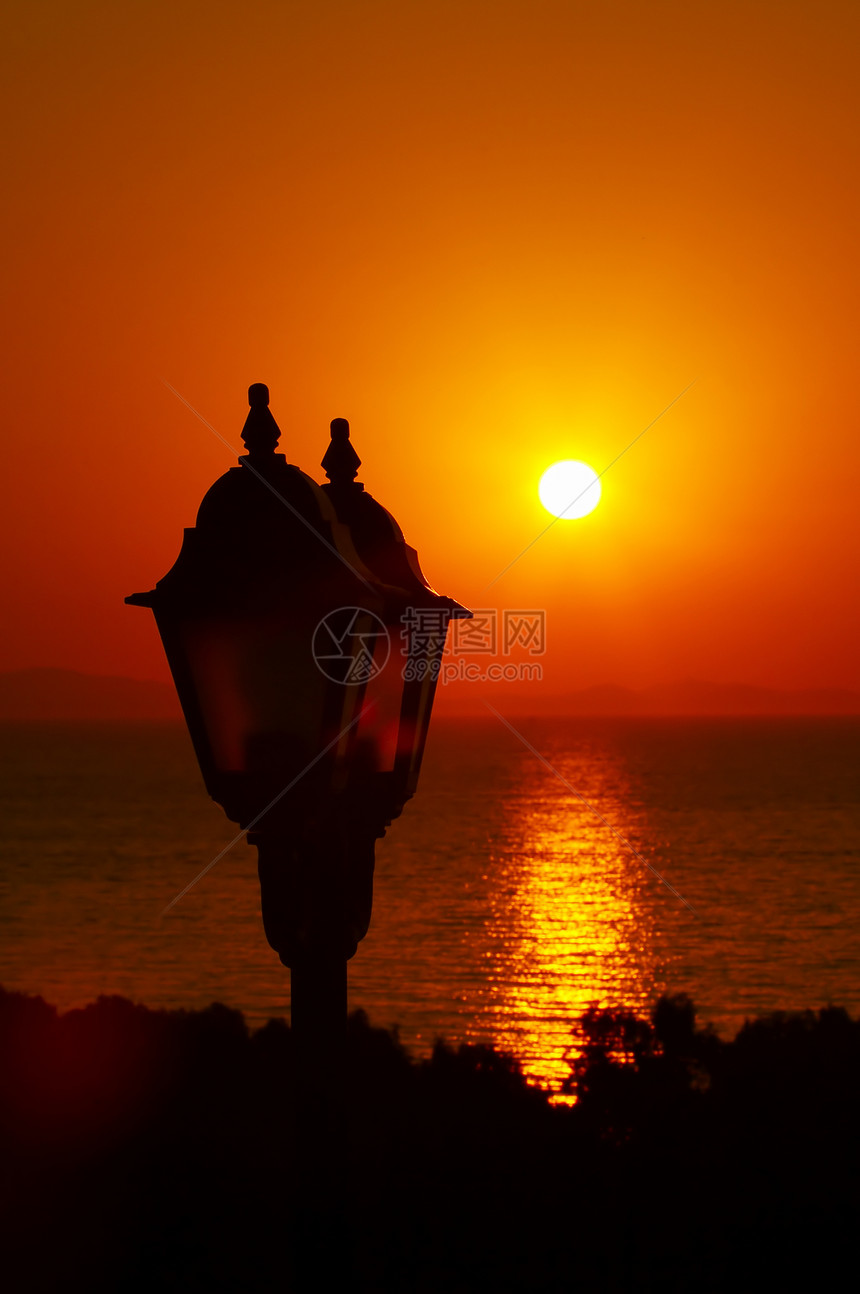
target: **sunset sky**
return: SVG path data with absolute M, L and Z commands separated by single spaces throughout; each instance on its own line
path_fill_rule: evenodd
M 209 483 L 236 462 L 249 382 L 268 382 L 285 453 L 319 481 L 331 417 L 348 417 L 367 489 L 395 513 L 435 587 L 476 608 L 546 610 L 545 688 L 552 694 L 608 682 L 638 688 L 687 677 L 784 687 L 860 687 L 857 596 L 860 388 L 858 379 L 860 8 L 855 2 L 579 3 L 574 0 L 323 0 L 13 3 L 4 20 L 4 290 L 5 552 L 0 670 L 50 666 L 148 679 L 169 676 L 151 616 L 122 602 L 166 573 Z M 540 473 L 558 458 L 582 458 L 600 472 L 691 383 L 695 383 L 604 475 L 602 503 L 588 519 L 558 522 L 496 582 L 492 581 L 551 521 L 536 497 Z M 236 448 L 233 454 L 166 387 L 168 382 Z

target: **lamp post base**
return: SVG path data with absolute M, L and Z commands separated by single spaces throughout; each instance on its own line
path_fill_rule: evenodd
M 289 838 L 279 835 L 249 834 L 248 841 L 257 847 L 263 923 L 268 943 L 279 955 L 283 964 L 292 968 L 303 962 L 337 957 L 345 962 L 351 959 L 370 925 L 376 835 L 335 823 L 312 837 Z

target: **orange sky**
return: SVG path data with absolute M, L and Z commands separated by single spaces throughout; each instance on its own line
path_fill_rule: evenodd
M 236 460 L 161 383 L 165 378 L 239 449 L 248 383 L 267 381 L 288 457 L 318 478 L 331 417 L 349 417 L 367 488 L 396 514 L 434 586 L 475 607 L 546 609 L 545 688 L 554 693 L 608 681 L 638 687 L 688 676 L 782 687 L 860 686 L 857 637 L 858 303 L 860 8 L 854 3 L 566 3 L 541 0 L 293 0 L 289 3 L 40 3 L 8 3 L 5 28 L 4 291 L 5 552 L 0 670 L 44 665 L 157 679 L 168 676 L 151 617 L 121 601 L 166 573 L 205 488 Z M 698 383 L 605 475 L 601 508 L 588 520 L 557 523 L 492 589 L 490 581 L 550 520 L 536 499 L 539 473 L 558 457 L 582 457 L 600 471 L 694 378 Z

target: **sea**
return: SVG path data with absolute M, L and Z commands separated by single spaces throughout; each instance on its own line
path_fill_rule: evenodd
M 373 1024 L 397 1028 L 403 1044 L 420 1057 L 441 1037 L 452 1044 L 490 1042 L 516 1057 L 530 1080 L 557 1094 L 581 1043 L 580 1017 L 594 1004 L 647 1014 L 661 994 L 686 992 L 696 1004 L 699 1021 L 729 1038 L 754 1015 L 835 1005 L 860 1012 L 860 718 L 612 718 L 500 719 L 438 719 L 431 730 L 418 793 L 379 844 L 371 929 L 349 967 L 350 1006 L 365 1010 Z M 181 724 L 12 724 L 0 727 L 0 983 L 69 1009 L 115 993 L 155 1008 L 202 1008 L 215 1000 L 243 1010 L 251 1028 L 290 1012 L 289 976 L 262 934 L 255 852 L 206 795 L 187 735 Z

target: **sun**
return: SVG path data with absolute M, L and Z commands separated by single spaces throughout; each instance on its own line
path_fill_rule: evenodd
M 567 519 L 578 519 L 590 514 L 598 505 L 601 495 L 601 485 L 597 473 L 585 463 L 574 460 L 563 460 L 555 463 L 544 472 L 540 480 L 538 490 L 540 500 L 546 510 L 558 518 Z

